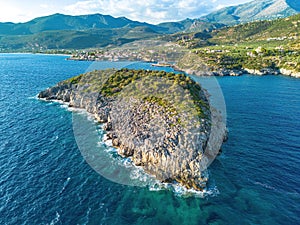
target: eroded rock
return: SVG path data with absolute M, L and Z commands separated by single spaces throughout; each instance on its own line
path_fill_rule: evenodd
M 92 72 L 82 76 L 81 80 L 76 79 L 76 83 L 69 80 L 61 82 L 53 87 L 41 92 L 37 97 L 49 100 L 54 99 L 68 102 L 70 107 L 82 108 L 93 114 L 99 123 L 105 123 L 104 128 L 107 132 L 107 138 L 112 140 L 112 145 L 118 148 L 118 154 L 123 157 L 130 157 L 135 165 L 140 166 L 148 173 L 153 175 L 162 182 L 177 182 L 186 187 L 202 191 L 207 181 L 207 173 L 202 164 L 211 130 L 211 115 L 209 103 L 204 92 L 198 84 L 183 75 L 168 74 L 164 72 L 136 71 L 125 69 L 114 73 L 104 71 Z M 219 131 L 223 141 L 226 130 Z M 100 79 L 102 83 L 93 82 Z M 214 146 L 209 146 L 211 150 Z

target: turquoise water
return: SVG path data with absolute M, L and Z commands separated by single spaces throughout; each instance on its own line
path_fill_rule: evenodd
M 91 62 L 80 62 L 66 61 L 64 56 L 17 54 L 0 54 L 0 224 L 214 224 L 300 224 L 300 122 L 299 118 L 300 106 L 300 80 L 281 76 L 250 76 L 217 78 L 225 96 L 227 111 L 227 124 L 230 132 L 228 142 L 223 145 L 223 154 L 210 166 L 210 187 L 214 188 L 214 193 L 203 198 L 195 197 L 181 197 L 169 190 L 151 191 L 147 188 L 127 186 L 111 182 L 98 174 L 84 160 L 75 142 L 72 124 L 72 113 L 58 104 L 40 101 L 34 97 L 38 92 L 62 80 L 86 71 L 90 66 Z M 135 63 L 127 66 L 135 68 L 151 68 L 148 64 Z M 127 64 L 101 63 L 102 67 L 119 67 Z

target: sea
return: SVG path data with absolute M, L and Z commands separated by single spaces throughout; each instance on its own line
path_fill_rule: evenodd
M 118 156 L 109 144 L 102 142 L 104 136 L 101 126 L 95 123 L 91 116 L 81 111 L 71 110 L 61 103 L 42 101 L 36 98 L 39 92 L 67 78 L 95 69 L 115 68 L 156 69 L 172 71 L 172 68 L 153 68 L 150 63 L 132 62 L 105 62 L 69 61 L 63 55 L 15 54 L 0 54 L 0 224 L 6 225 L 25 224 L 32 225 L 39 224 L 87 224 L 128 225 L 136 224 L 151 225 L 252 224 L 291 225 L 300 224 L 300 79 L 283 76 L 263 76 L 245 75 L 238 77 L 203 78 L 192 76 L 199 83 L 214 81 L 222 95 L 222 100 L 225 104 L 228 132 L 228 141 L 222 145 L 222 154 L 215 159 L 208 169 L 209 181 L 207 189 L 202 193 L 188 193 L 177 187 L 162 187 L 158 185 L 149 185 L 149 178 L 132 166 L 128 166 L 129 162 Z M 102 152 L 96 158 L 98 163 L 102 157 L 110 157 L 114 163 L 108 166 L 103 165 L 100 172 L 89 160 L 95 156 L 83 154 L 74 127 L 74 117 L 96 128 L 88 138 L 89 149 L 96 154 Z M 117 171 L 124 174 L 125 168 L 127 173 L 133 173 L 132 184 L 138 179 L 139 185 L 131 185 L 125 182 L 119 182 L 101 171 Z

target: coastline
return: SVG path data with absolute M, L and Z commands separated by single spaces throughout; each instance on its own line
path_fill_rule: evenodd
M 46 55 L 55 56 L 61 56 L 70 57 L 73 55 L 71 54 L 62 54 L 48 53 L 50 54 L 46 53 L 42 53 L 26 52 L 0 52 L 0 54 L 11 55 L 41 55 L 48 56 Z M 67 57 L 66 60 L 68 59 Z
M 140 62 L 148 63 L 152 63 L 151 66 L 156 67 L 169 67 L 173 69 L 178 72 L 182 72 L 187 74 L 199 76 L 232 76 L 253 75 L 263 76 L 266 75 L 277 75 L 288 76 L 294 78 L 300 78 L 300 72 L 295 71 L 283 68 L 274 69 L 270 68 L 255 69 L 243 68 L 239 70 L 237 69 L 228 69 L 222 68 L 218 70 L 214 70 L 208 66 L 206 66 L 205 70 L 201 71 L 193 69 L 187 68 L 182 68 L 177 65 L 177 63 L 174 64 L 170 63 L 157 63 L 153 61 L 140 60 Z M 43 55 L 62 56 L 66 56 L 65 60 L 70 61 L 89 61 L 93 62 L 102 61 L 108 61 L 106 60 L 84 59 L 72 58 L 72 54 L 39 53 L 29 52 L 10 52 L 12 53 L 5 52 L 1 53 L 2 54 L 16 54 L 39 55 Z M 135 62 L 134 60 L 126 59 L 122 59 L 117 61 L 111 61 L 114 62 L 121 62 L 130 61 Z
M 50 55 L 57 56 L 55 55 L 60 56 L 64 56 L 68 57 L 72 56 L 72 54 L 68 54 L 56 53 L 58 54 L 52 53 L 47 54 L 49 53 L 30 53 L 28 54 L 41 55 Z
M 41 92 L 38 97 L 45 100 L 62 100 L 69 107 L 85 109 L 89 113 L 93 114 L 96 120 L 103 125 L 103 129 L 107 132 L 107 136 L 111 141 L 114 147 L 118 149 L 118 154 L 125 158 L 131 158 L 134 164 L 143 168 L 146 173 L 153 175 L 162 183 L 178 184 L 186 188 L 203 191 L 208 180 L 207 166 L 211 157 L 218 154 L 226 135 L 226 128 L 218 124 L 219 120 L 209 110 L 209 102 L 205 93 L 197 83 L 184 74 L 175 74 L 158 71 L 148 71 L 144 70 L 144 74 L 139 81 L 133 82 L 139 85 L 146 85 L 149 89 L 147 77 L 152 75 L 156 82 L 162 81 L 160 75 L 170 80 L 164 86 L 172 85 L 180 80 L 182 87 L 190 87 L 189 91 L 197 95 L 198 100 L 182 99 L 175 106 L 169 105 L 168 98 L 175 99 L 179 97 L 184 98 L 189 95 L 182 89 L 175 89 L 173 97 L 169 96 L 162 99 L 155 97 L 159 92 L 164 90 L 159 90 L 137 94 L 130 89 L 118 97 L 104 94 L 109 92 L 110 83 L 104 83 L 102 88 L 94 84 L 93 80 L 106 77 L 110 70 L 88 73 L 84 75 L 75 77 L 59 83 L 53 87 Z M 118 78 L 124 74 L 124 79 L 128 80 L 128 69 L 113 71 L 112 76 Z M 139 90 L 148 90 L 145 86 Z M 216 133 L 215 126 L 220 128 Z M 193 107 L 185 111 L 186 107 Z M 102 90 L 100 96 L 98 90 Z M 139 71 L 135 70 L 136 76 Z M 93 90 L 91 93 L 86 90 Z M 87 78 L 89 82 L 85 83 Z
M 185 69 L 178 67 L 176 65 L 172 67 L 173 69 L 180 72 L 184 72 L 188 74 L 199 76 L 241 76 L 246 74 L 249 75 L 257 75 L 261 76 L 268 75 L 274 75 L 274 76 L 278 75 L 289 76 L 295 78 L 300 78 L 300 72 L 297 72 L 290 70 L 282 68 L 274 70 L 274 69 L 267 68 L 257 69 L 252 69 L 244 68 L 240 70 L 232 69 L 224 69 L 209 71 L 209 69 L 204 71 L 195 70 L 191 69 Z
M 150 61 L 140 60 L 142 62 L 148 63 L 152 63 L 151 66 L 156 67 L 169 67 L 173 69 L 178 72 L 182 72 L 187 74 L 201 76 L 240 76 L 245 74 L 252 75 L 278 75 L 289 76 L 295 78 L 300 78 L 300 72 L 295 72 L 297 71 L 290 70 L 283 68 L 274 69 L 270 68 L 254 69 L 243 68 L 238 70 L 239 69 L 229 69 L 221 68 L 218 70 L 214 70 L 210 67 L 206 65 L 205 70 L 201 71 L 193 69 L 180 67 L 177 63 L 173 64 L 167 62 L 165 63 L 154 62 Z M 66 58 L 66 60 L 75 61 L 105 61 L 107 60 L 83 59 L 74 58 L 70 57 L 71 58 Z M 118 60 L 119 62 L 126 61 L 132 61 L 129 59 L 121 59 L 123 60 Z
M 203 198 L 207 196 L 215 196 L 219 194 L 219 191 L 216 185 L 211 185 L 207 186 L 201 190 L 189 189 L 182 185 L 178 183 L 163 183 L 152 175 L 147 173 L 143 170 L 142 166 L 138 166 L 133 163 L 131 157 L 129 157 L 130 161 L 129 161 L 131 166 L 136 169 L 143 172 L 143 176 L 141 182 L 144 182 L 145 177 L 151 181 L 150 185 L 148 186 L 149 190 L 154 192 L 158 191 L 167 190 L 173 191 L 175 195 L 182 197 L 192 197 Z M 83 113 L 88 119 L 91 118 L 95 124 L 95 125 L 100 124 L 101 129 L 105 132 L 101 140 L 106 146 L 116 149 L 115 150 L 117 153 L 120 147 L 113 145 L 112 140 L 108 137 L 104 127 L 108 124 L 101 122 L 97 119 L 97 114 L 88 112 L 86 109 L 72 106 L 67 102 L 60 100 L 48 100 L 45 98 L 39 98 L 36 94 L 35 99 L 46 102 L 51 102 L 58 103 L 61 107 L 70 112 Z M 124 157 L 120 156 L 124 161 L 125 168 L 128 162 Z M 139 179 L 139 177 L 131 179 Z

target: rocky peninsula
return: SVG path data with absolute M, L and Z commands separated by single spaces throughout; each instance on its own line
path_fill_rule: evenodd
M 162 71 L 131 70 L 127 69 L 116 70 L 109 69 L 90 72 L 58 83 L 58 84 L 39 93 L 38 98 L 49 100 L 60 100 L 66 103 L 71 107 L 82 108 L 95 115 L 98 122 L 103 123 L 109 139 L 118 150 L 118 154 L 122 157 L 128 157 L 137 166 L 141 166 L 146 173 L 153 175 L 162 182 L 179 184 L 189 189 L 201 190 L 205 188 L 208 177 L 206 168 L 210 159 L 217 154 L 226 135 L 226 130 L 224 126 L 218 126 L 217 137 L 211 138 L 215 116 L 211 112 L 207 95 L 200 85 L 184 74 L 167 73 Z

